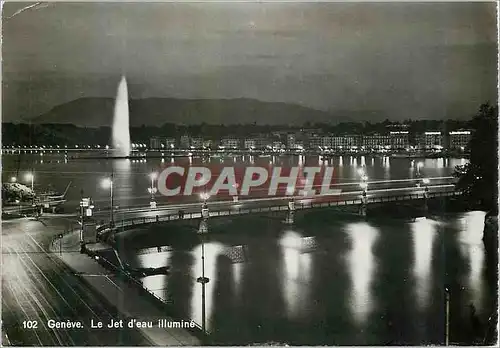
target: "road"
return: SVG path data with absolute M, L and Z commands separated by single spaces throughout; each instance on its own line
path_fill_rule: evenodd
M 149 341 L 137 330 L 101 329 L 90 329 L 90 320 L 101 321 L 105 324 L 112 318 L 119 319 L 120 315 L 94 292 L 84 281 L 74 274 L 54 255 L 49 252 L 49 246 L 55 236 L 71 226 L 75 222 L 64 218 L 43 219 L 39 221 L 25 218 L 2 222 L 2 319 L 3 345 L 30 346 L 117 346 L 151 345 Z M 47 324 L 50 319 L 61 322 L 66 320 L 82 322 L 84 329 L 50 329 Z M 28 328 L 35 325 L 37 328 Z

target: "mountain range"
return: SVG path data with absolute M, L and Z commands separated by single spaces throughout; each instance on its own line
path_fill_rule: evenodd
M 301 125 L 306 122 L 315 123 L 329 123 L 333 124 L 355 120 L 365 120 L 369 121 L 384 120 L 383 116 L 376 112 L 350 112 L 342 113 L 317 110 L 298 105 L 276 102 L 266 102 L 250 99 L 185 99 L 163 98 L 129 99 L 130 127 L 144 126 L 160 126 L 166 123 L 184 124 L 188 125 L 204 123 L 211 124 L 250 124 L 254 123 L 258 125 Z M 74 124 L 78 126 L 89 127 L 111 126 L 113 118 L 114 102 L 113 98 L 90 97 L 77 99 L 67 103 L 56 106 L 49 111 L 31 120 L 32 123 L 40 124 L 45 123 Z

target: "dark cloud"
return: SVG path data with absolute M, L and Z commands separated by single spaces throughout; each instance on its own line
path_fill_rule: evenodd
M 211 4 L 189 3 L 52 3 L 25 10 L 12 17 L 24 5 L 6 3 L 3 12 L 3 119 L 7 121 L 37 116 L 54 106 L 84 96 L 113 96 L 121 73 L 125 73 L 130 83 L 129 93 L 134 97 L 225 98 L 247 97 L 267 101 L 281 101 L 334 111 L 349 110 L 353 111 L 376 110 L 392 119 L 468 117 L 482 101 L 496 99 L 496 8 L 494 3 L 252 3 L 221 3 Z

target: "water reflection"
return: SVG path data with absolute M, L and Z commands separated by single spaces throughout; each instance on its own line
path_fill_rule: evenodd
M 281 251 L 283 259 L 284 270 L 282 283 L 284 296 L 287 306 L 288 316 L 294 318 L 299 317 L 304 307 L 308 302 L 308 296 L 310 289 L 310 285 L 312 270 L 312 258 L 309 252 L 310 237 L 306 238 L 302 238 L 299 234 L 293 231 L 286 231 L 280 241 Z
M 205 267 L 204 274 L 211 280 L 205 286 L 205 294 L 206 326 L 209 331 L 212 323 L 210 319 L 213 309 L 214 287 L 217 282 L 217 278 L 216 261 L 218 256 L 222 254 L 225 248 L 223 244 L 216 242 L 209 242 L 204 244 Z M 198 245 L 191 252 L 194 260 L 194 264 L 192 268 L 193 280 L 193 289 L 191 301 L 191 318 L 201 326 L 202 320 L 202 285 L 196 282 L 196 278 L 202 276 L 202 246 Z
M 130 160 L 126 159 L 121 159 L 119 160 L 114 160 L 112 164 L 113 168 L 114 180 L 113 187 L 114 193 L 112 194 L 116 197 L 117 202 L 120 206 L 124 206 L 128 205 L 129 201 L 129 197 L 133 197 L 133 186 L 131 182 L 131 165 Z
M 485 250 L 482 240 L 483 235 L 484 223 L 486 213 L 482 211 L 471 211 L 463 214 L 460 220 L 461 227 L 459 236 L 460 250 L 463 258 L 466 259 L 469 266 L 469 270 L 467 278 L 468 287 L 468 291 L 471 301 L 480 314 L 483 309 L 483 291 L 484 287 L 482 273 L 484 265 Z
M 351 242 L 351 248 L 347 255 L 347 260 L 352 286 L 351 300 L 350 304 L 354 319 L 359 324 L 363 324 L 372 309 L 372 299 L 371 286 L 376 266 L 373 251 L 373 247 L 379 235 L 378 230 L 364 222 L 358 223 L 351 223 L 347 225 L 347 233 Z
M 430 219 L 422 219 L 411 224 L 412 237 L 413 243 L 413 272 L 416 282 L 416 292 L 417 304 L 421 310 L 425 310 L 429 303 L 430 290 L 431 272 L 433 253 L 433 247 L 436 235 L 436 222 Z
M 225 250 L 225 255 L 231 260 L 233 272 L 232 271 L 233 277 L 234 289 L 235 294 L 239 295 L 241 290 L 242 277 L 244 264 L 246 260 L 245 253 L 245 247 L 241 245 L 229 247 Z

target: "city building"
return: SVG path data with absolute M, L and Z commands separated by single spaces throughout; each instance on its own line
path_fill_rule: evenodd
M 211 149 L 213 146 L 213 141 L 211 140 L 204 140 L 203 143 L 203 147 L 206 149 Z
M 176 139 L 174 138 L 168 137 L 166 138 L 165 139 L 165 148 L 169 149 L 170 148 L 175 148 L 176 146 Z
M 179 141 L 180 148 L 185 149 L 190 148 L 190 139 L 189 135 L 182 135 L 180 138 L 180 143 Z
M 471 132 L 468 130 L 460 130 L 456 131 L 452 131 L 450 132 L 449 133 L 448 139 L 449 149 L 454 150 L 459 150 L 463 151 L 466 147 L 467 148 L 470 141 L 471 136 Z
M 394 150 L 404 150 L 409 149 L 410 146 L 409 141 L 409 132 L 407 131 L 390 131 L 389 135 L 390 137 L 391 145 L 391 149 Z
M 158 137 L 154 137 L 150 138 L 150 143 L 149 148 L 152 149 L 161 149 L 162 147 L 162 142 L 160 138 Z
M 190 143 L 190 147 L 193 149 L 199 149 L 203 148 L 203 145 L 204 141 L 202 137 L 192 137 Z
M 244 148 L 247 149 L 255 149 L 256 147 L 256 139 L 254 138 L 246 138 L 244 141 Z
M 321 137 L 316 134 L 313 135 L 308 137 L 307 140 L 307 148 L 311 150 L 318 150 L 322 145 L 322 137 Z
M 286 147 L 289 149 L 295 149 L 296 147 L 296 135 L 292 133 L 288 133 L 286 139 Z
M 373 134 L 369 135 L 364 135 L 362 138 L 362 145 L 366 150 L 370 150 L 379 151 L 383 149 L 387 149 L 390 148 L 391 144 L 391 137 L 388 135 L 376 134 Z
M 273 150 L 282 150 L 280 149 L 285 148 L 285 146 L 281 141 L 277 140 L 276 140 L 272 142 L 272 146 Z
M 255 138 L 255 148 L 259 149 L 263 149 L 271 145 L 271 140 L 268 138 L 264 136 L 259 136 Z
M 229 149 L 236 149 L 240 148 L 240 139 L 237 138 L 233 136 L 226 136 L 228 137 L 223 137 L 221 140 L 221 147 Z
M 444 146 L 443 135 L 440 131 L 428 131 L 421 134 L 417 135 L 417 141 L 416 145 L 419 150 L 426 150 L 431 151 L 442 150 Z
M 361 146 L 360 137 L 356 135 L 333 135 L 335 136 L 330 136 L 331 148 L 335 150 L 343 151 L 347 151 L 356 150 L 358 146 Z
M 321 136 L 321 147 L 326 148 L 331 148 L 332 146 L 332 137 L 331 135 Z

